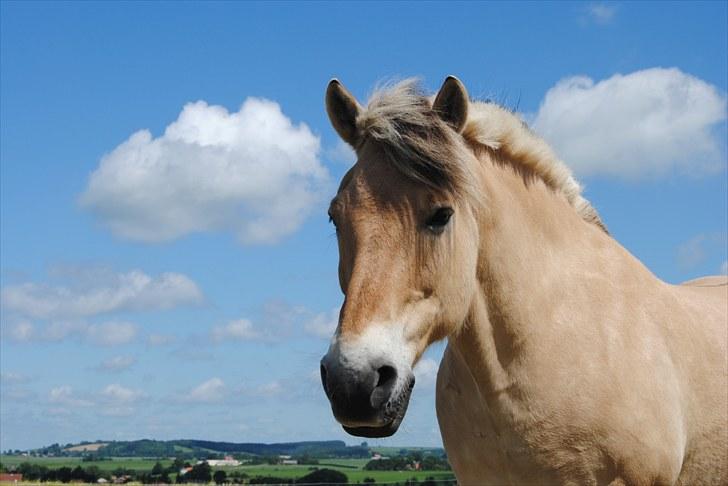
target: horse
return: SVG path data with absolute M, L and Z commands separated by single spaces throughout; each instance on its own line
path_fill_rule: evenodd
M 660 280 L 612 237 L 565 163 L 513 113 L 495 104 L 470 100 L 464 85 L 451 75 L 434 97 L 427 95 L 416 80 L 407 80 L 378 89 L 363 108 L 336 78 L 328 84 L 325 106 L 334 129 L 356 152 L 357 161 L 343 178 L 328 211 L 337 232 L 340 286 L 345 297 L 334 336 L 321 364 L 321 380 L 335 418 L 352 436 L 385 437 L 394 434 L 404 418 L 414 382 L 413 367 L 431 343 L 448 338 L 437 376 L 436 410 L 444 446 L 459 484 L 687 485 L 728 484 L 728 282 L 726 277 L 706 277 L 675 286 Z

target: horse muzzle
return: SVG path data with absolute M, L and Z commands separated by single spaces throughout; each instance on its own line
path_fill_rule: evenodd
M 414 376 L 410 371 L 407 376 L 400 376 L 396 368 L 390 364 L 364 370 L 348 369 L 337 363 L 330 363 L 325 356 L 321 363 L 321 377 L 324 390 L 330 402 L 334 416 L 348 434 L 357 436 L 374 438 L 391 436 L 397 431 L 405 415 L 415 380 Z

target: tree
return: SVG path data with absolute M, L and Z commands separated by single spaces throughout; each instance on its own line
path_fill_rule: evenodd
M 71 472 L 71 480 L 73 480 L 81 482 L 85 482 L 86 477 L 85 472 L 81 466 L 76 466 Z
M 227 479 L 227 475 L 225 471 L 221 470 L 217 470 L 213 475 L 213 479 L 216 484 L 221 484 L 225 483 Z
M 348 484 L 348 477 L 340 471 L 328 469 L 318 469 L 307 475 L 300 478 L 295 482 L 300 483 L 316 483 L 339 484 Z
M 157 461 L 152 469 L 151 474 L 154 475 L 161 475 L 164 471 L 164 469 L 162 465 L 159 461 Z
M 64 483 L 69 483 L 72 478 L 72 471 L 70 467 L 61 467 L 61 468 L 57 470 L 57 480 Z
M 184 477 L 184 481 L 189 482 L 209 483 L 212 478 L 211 469 L 210 465 L 205 462 L 195 465 Z

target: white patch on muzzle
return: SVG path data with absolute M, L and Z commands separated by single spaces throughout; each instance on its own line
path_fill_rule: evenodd
M 335 334 L 327 354 L 327 360 L 330 366 L 339 366 L 351 371 L 361 371 L 376 370 L 383 366 L 393 366 L 397 372 L 397 382 L 395 387 L 394 394 L 398 394 L 407 382 L 412 374 L 412 363 L 415 357 L 415 348 L 405 340 L 405 326 L 398 323 L 372 323 L 360 335 L 342 340 L 339 334 Z

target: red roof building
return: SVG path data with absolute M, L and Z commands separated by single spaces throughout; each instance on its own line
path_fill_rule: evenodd
M 11 482 L 15 483 L 23 481 L 22 480 L 22 474 L 12 473 L 0 473 L 0 482 Z

